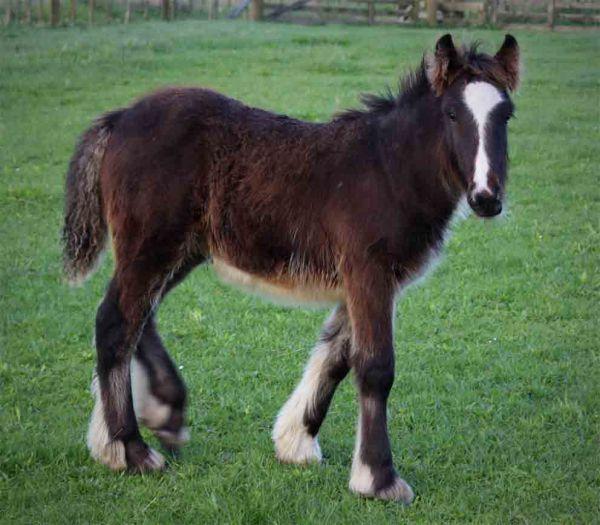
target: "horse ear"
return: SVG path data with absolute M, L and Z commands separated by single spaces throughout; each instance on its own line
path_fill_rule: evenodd
M 440 96 L 451 82 L 461 67 L 461 61 L 450 34 L 446 34 L 437 41 L 434 54 L 426 57 L 426 70 L 429 81 L 436 95 Z
M 498 52 L 496 53 L 495 58 L 505 72 L 507 80 L 507 86 L 512 92 L 519 86 L 520 66 L 520 52 L 518 44 L 515 38 L 511 35 L 507 34 L 503 43 Z

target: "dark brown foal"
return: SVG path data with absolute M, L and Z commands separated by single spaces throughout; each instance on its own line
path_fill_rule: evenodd
M 414 493 L 394 468 L 387 424 L 387 403 L 394 378 L 393 313 L 396 295 L 423 273 L 442 250 L 451 223 L 464 202 L 481 218 L 501 213 L 507 175 L 507 123 L 513 109 L 509 94 L 518 84 L 519 50 L 516 41 L 509 35 L 495 56 L 480 53 L 476 47 L 456 49 L 449 34 L 438 40 L 436 48 L 403 83 L 397 96 L 365 97 L 366 109 L 345 112 L 324 123 L 309 123 L 248 106 L 207 89 L 171 88 L 146 96 L 130 107 L 105 114 L 83 135 L 67 173 L 64 238 L 66 273 L 74 282 L 91 273 L 111 230 L 117 268 L 96 319 L 97 375 L 93 383 L 96 400 L 87 440 L 92 456 L 112 468 L 144 472 L 162 468 L 165 460 L 142 440 L 137 421 L 148 426 L 168 449 L 176 449 L 188 438 L 185 425 L 186 389 L 159 336 L 153 318 L 161 298 L 197 265 L 207 260 L 222 279 L 246 290 L 292 302 L 328 302 L 336 305 L 306 366 L 302 379 L 279 413 L 272 435 L 278 459 L 284 462 L 305 463 L 322 460 L 317 436 L 338 385 L 353 369 L 359 397 L 359 420 L 349 488 L 361 495 L 410 503 Z

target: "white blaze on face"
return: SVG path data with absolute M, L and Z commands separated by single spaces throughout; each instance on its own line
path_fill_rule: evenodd
M 474 181 L 475 187 L 474 192 L 477 193 L 482 191 L 489 190 L 487 177 L 489 169 L 489 161 L 486 150 L 485 139 L 485 129 L 491 112 L 503 99 L 501 92 L 494 86 L 486 82 L 472 82 L 467 85 L 464 91 L 464 100 L 467 107 L 469 108 L 476 123 L 479 137 L 475 162 L 475 168 Z

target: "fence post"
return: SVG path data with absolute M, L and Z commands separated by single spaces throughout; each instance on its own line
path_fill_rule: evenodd
M 555 24 L 555 0 L 549 0 L 548 7 L 548 13 L 547 24 L 550 29 L 553 29 Z
M 51 26 L 54 27 L 58 26 L 58 25 L 60 21 L 60 0 L 51 0 Z
M 481 25 L 489 24 L 490 17 L 489 16 L 490 5 L 493 0 L 484 0 L 482 3 L 482 7 L 480 13 L 479 11 L 478 23 Z M 468 12 L 465 12 L 465 16 L 466 16 Z
M 368 18 L 368 23 L 369 25 L 373 25 L 375 21 L 375 8 L 373 0 L 368 1 L 368 10 L 367 14 Z
M 5 4 L 5 6 L 4 25 L 6 26 L 10 24 L 12 17 L 12 0 L 7 0 Z
M 219 0 L 208 0 L 209 4 L 209 9 L 208 16 L 209 20 L 218 18 L 219 6 Z
M 162 0 L 162 17 L 165 21 L 170 19 L 170 1 L 168 0 Z
M 130 22 L 131 14 L 131 5 L 130 0 L 126 0 L 126 8 L 124 16 L 124 23 L 127 24 Z
M 88 22 L 90 26 L 93 25 L 94 18 L 95 0 L 88 0 Z
M 489 3 L 489 22 L 493 27 L 497 26 L 498 18 L 498 0 L 490 0 Z
M 70 18 L 72 23 L 75 23 L 76 19 L 77 4 L 77 0 L 70 0 Z
M 410 16 L 413 23 L 417 23 L 419 21 L 420 1 L 421 0 L 413 0 L 411 5 L 411 9 Z
M 32 18 L 32 0 L 25 0 L 25 4 L 24 21 L 27 24 L 31 24 Z
M 250 16 L 251 20 L 256 21 L 260 21 L 263 17 L 263 0 L 252 0 L 250 10 Z
M 43 0 L 38 0 L 38 23 L 43 24 L 44 22 L 44 11 Z
M 437 25 L 437 0 L 426 0 L 427 6 L 427 19 L 429 26 L 433 26 Z

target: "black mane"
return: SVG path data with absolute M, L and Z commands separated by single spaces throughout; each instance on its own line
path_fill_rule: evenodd
M 410 71 L 400 79 L 398 90 L 396 94 L 388 85 L 381 94 L 365 93 L 360 96 L 360 101 L 364 107 L 345 110 L 334 116 L 335 120 L 352 120 L 368 116 L 380 116 L 385 115 L 407 104 L 411 103 L 431 89 L 427 74 L 427 57 L 424 56 L 419 66 L 415 69 Z M 481 42 L 475 41 L 468 46 L 464 46 L 458 50 L 464 67 L 470 69 L 474 74 L 485 75 L 494 79 L 498 76 L 493 57 L 479 51 Z
M 418 68 L 407 73 L 399 82 L 398 90 L 396 93 L 388 86 L 380 94 L 366 93 L 361 95 L 360 100 L 364 107 L 346 110 L 339 113 L 335 116 L 335 120 L 352 120 L 368 116 L 379 116 L 387 114 L 420 96 L 425 92 L 430 89 L 426 74 L 425 61 L 423 60 Z

